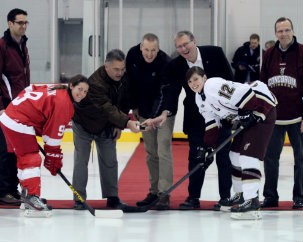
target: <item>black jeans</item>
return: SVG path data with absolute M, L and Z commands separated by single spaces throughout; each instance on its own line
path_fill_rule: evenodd
M 263 192 L 263 196 L 269 199 L 278 200 L 279 198 L 278 191 L 277 191 L 279 172 L 279 161 L 281 153 L 283 148 L 285 137 L 287 131 L 291 145 L 293 149 L 294 159 L 294 175 L 293 198 L 294 201 L 299 200 L 303 201 L 303 136 L 300 132 L 300 128 L 301 122 L 289 125 L 275 125 L 274 129 L 267 151 L 264 161 L 265 183 Z
M 231 162 L 229 156 L 230 146 L 231 142 L 230 142 L 216 154 L 216 162 L 218 170 L 219 194 L 221 199 L 224 198 L 229 198 L 232 184 L 231 173 Z M 188 133 L 188 138 L 190 150 L 189 151 L 189 160 L 188 169 L 191 170 L 199 164 L 199 160 L 196 159 L 197 155 L 197 146 L 203 146 L 204 131 L 200 130 L 190 130 Z M 205 176 L 205 172 L 203 169 L 199 169 L 189 177 L 189 183 L 188 188 L 189 196 L 195 198 L 200 198 L 202 188 Z M 222 127 L 219 134 L 218 145 L 231 135 L 231 129 L 226 127 Z
M 7 151 L 7 147 L 5 138 L 2 130 L 0 126 L 0 197 L 1 197 L 7 194 L 7 193 L 16 194 L 19 181 L 17 177 L 17 161 L 16 157 L 14 153 L 8 153 Z

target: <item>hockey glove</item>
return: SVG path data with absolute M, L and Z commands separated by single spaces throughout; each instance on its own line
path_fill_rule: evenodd
M 241 126 L 242 126 L 246 129 L 251 127 L 257 124 L 258 123 L 263 121 L 264 120 L 260 117 L 256 115 L 251 111 L 244 111 L 239 109 L 238 113 Z
M 57 175 L 57 171 L 62 168 L 62 163 L 63 155 L 59 146 L 54 146 L 45 145 L 44 147 L 45 155 L 44 164 L 45 168 L 49 170 L 52 175 L 55 176 Z
M 212 157 L 208 157 L 212 152 L 212 148 L 208 147 L 209 148 L 205 148 L 200 146 L 198 147 L 197 148 L 197 160 L 199 160 L 199 163 L 202 163 L 205 170 L 209 167 L 214 160 L 213 155 Z

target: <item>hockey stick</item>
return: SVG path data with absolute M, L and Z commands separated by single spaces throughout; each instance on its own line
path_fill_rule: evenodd
M 162 196 L 166 196 L 168 195 L 174 190 L 182 183 L 200 168 L 205 169 L 204 164 L 205 163 L 199 163 L 191 170 L 180 179 L 174 184 L 160 195 Z M 241 126 L 237 129 L 227 138 L 210 154 L 206 157 L 209 158 L 211 158 L 219 151 L 228 143 L 245 128 L 242 126 Z M 145 206 L 141 206 L 142 210 L 141 212 L 150 210 L 150 209 L 158 203 L 160 199 L 160 197 L 157 198 L 157 199 L 150 204 Z
M 75 189 L 69 181 L 61 171 L 62 170 L 58 170 L 57 173 L 64 181 L 69 187 L 74 194 L 85 207 L 92 215 L 98 218 L 121 218 L 123 215 L 123 211 L 118 209 L 114 210 L 96 210 L 87 204 L 87 203 Z M 44 156 L 45 156 L 45 151 L 38 143 L 39 149 Z

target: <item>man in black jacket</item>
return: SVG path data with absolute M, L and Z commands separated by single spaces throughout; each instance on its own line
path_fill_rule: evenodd
M 252 34 L 249 41 L 245 42 L 242 46 L 237 49 L 232 60 L 231 66 L 235 69 L 235 81 L 242 83 L 249 82 L 247 83 L 252 82 L 256 80 L 259 80 L 260 68 L 260 47 L 259 43 L 260 39 L 258 34 Z
M 161 102 L 163 86 L 162 77 L 170 58 L 166 53 L 159 49 L 159 38 L 154 34 L 148 33 L 143 36 L 141 43 L 131 48 L 128 53 L 126 59 L 126 68 L 129 79 L 132 85 L 132 95 L 134 99 L 133 113 L 137 120 L 142 122 L 149 118 L 153 118 L 159 115 L 162 111 Z M 146 161 L 149 173 L 150 188 L 146 198 L 137 202 L 138 206 L 148 205 L 157 199 L 159 195 L 168 189 L 173 184 L 173 163 L 171 145 L 175 116 L 169 116 L 165 124 L 158 128 L 142 132 L 146 154 Z M 160 200 L 155 207 L 159 210 L 169 209 L 170 202 L 168 196 L 160 196 Z
M 204 120 L 195 103 L 195 93 L 187 86 L 186 73 L 189 68 L 193 66 L 199 66 L 204 69 L 208 78 L 213 77 L 221 77 L 228 80 L 233 80 L 233 76 L 231 68 L 224 53 L 220 47 L 212 46 L 197 46 L 194 36 L 190 31 L 179 31 L 175 38 L 175 46 L 179 56 L 172 60 L 169 64 L 166 76 L 166 82 L 169 82 L 170 84 L 165 93 L 165 100 L 163 106 L 163 111 L 161 115 L 154 119 L 154 122 L 159 122 L 161 126 L 166 120 L 168 114 L 176 115 L 178 105 L 178 98 L 182 88 L 185 90 L 186 96 L 183 102 L 184 106 L 184 111 L 183 132 L 188 135 L 188 139 L 190 148 L 189 153 L 189 159 L 188 170 L 193 169 L 197 164 L 201 162 L 197 157 L 198 147 L 203 146 L 203 141 L 205 125 Z M 230 198 L 231 180 L 231 163 L 229 157 L 229 145 L 227 145 L 221 151 L 216 154 L 216 159 L 218 170 L 220 201 L 215 206 L 215 210 L 220 210 L 221 204 L 225 202 Z M 180 204 L 179 208 L 183 210 L 195 209 L 200 207 L 200 202 L 199 200 L 204 179 L 205 173 L 202 169 L 198 169 L 194 174 L 189 177 L 189 182 L 188 189 L 189 195 L 184 203 Z M 231 129 L 230 125 L 226 125 L 221 128 L 220 135 L 218 142 L 220 143 L 230 135 Z

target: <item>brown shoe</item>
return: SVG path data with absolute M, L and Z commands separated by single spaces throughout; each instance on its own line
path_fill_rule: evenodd
M 168 195 L 161 195 L 160 193 L 159 197 L 160 197 L 159 201 L 155 206 L 156 209 L 159 210 L 166 210 L 170 209 L 170 196 Z
M 19 206 L 20 206 L 21 202 L 21 200 L 14 197 L 13 195 L 8 193 L 9 194 L 7 194 L 4 196 L 0 197 L 0 204 L 4 205 Z

